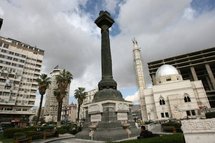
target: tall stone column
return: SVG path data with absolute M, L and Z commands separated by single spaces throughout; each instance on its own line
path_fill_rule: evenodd
M 123 139 L 128 137 L 128 135 L 135 136 L 139 133 L 133 121 L 129 119 L 129 115 L 131 115 L 129 108 L 132 104 L 132 102 L 124 100 L 120 91 L 117 90 L 117 83 L 114 81 L 112 71 L 112 65 L 109 34 L 109 29 L 114 22 L 110 15 L 107 11 L 101 11 L 98 18 L 94 21 L 101 30 L 101 53 L 102 79 L 98 84 L 99 90 L 95 94 L 92 103 L 88 104 L 89 123 L 86 123 L 86 127 L 88 126 L 88 130 L 87 128 L 84 129 L 75 136 L 83 139 L 89 139 L 89 133 L 93 138 L 95 140 L 110 141 Z
M 3 19 L 0 18 L 0 31 L 2 26 L 3 22 Z
M 101 52 L 102 74 L 102 79 L 99 83 L 99 90 L 101 90 L 105 88 L 111 88 L 116 89 L 117 87 L 117 83 L 113 80 L 112 69 L 112 64 L 111 53 L 110 46 L 109 33 L 109 29 L 112 25 L 114 22 L 114 21 L 110 16 L 110 14 L 106 11 L 101 11 L 98 18 L 97 18 L 95 22 L 100 29 L 101 27 Z
M 100 82 L 98 84 L 99 91 L 95 94 L 93 101 L 94 102 L 102 101 L 107 100 L 113 100 L 124 101 L 124 100 L 121 93 L 117 90 L 117 84 L 115 80 L 113 79 L 112 68 L 112 63 L 110 45 L 109 32 L 109 28 L 111 27 L 114 22 L 110 15 L 107 11 L 102 11 L 99 13 L 99 17 L 95 20 L 96 25 L 101 29 L 101 60 L 102 74 L 102 78 Z
M 196 80 L 197 82 L 198 78 L 194 67 L 190 67 L 190 68 L 192 75 L 193 78 L 195 82 Z
M 210 80 L 212 84 L 213 89 L 215 89 L 215 79 L 212 71 L 209 64 L 205 64 L 206 69 L 209 76 Z

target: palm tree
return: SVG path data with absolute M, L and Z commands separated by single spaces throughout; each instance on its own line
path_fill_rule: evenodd
M 81 87 L 79 87 L 79 88 L 75 90 L 75 96 L 74 94 L 75 97 L 78 101 L 78 114 L 77 121 L 79 121 L 80 108 L 83 103 L 83 100 L 86 98 L 87 92 L 85 92 L 85 88 Z
M 58 109 L 57 118 L 58 126 L 60 126 L 61 115 L 62 109 L 63 99 L 66 95 L 67 94 L 68 86 L 70 85 L 72 78 L 73 80 L 73 76 L 68 70 L 67 72 L 64 68 L 64 70 L 60 72 L 60 74 L 56 76 L 56 79 L 57 87 L 54 91 L 54 96 L 56 97 L 58 104 Z
M 41 111 L 43 99 L 45 92 L 46 94 L 46 89 L 48 88 L 51 83 L 50 78 L 45 74 L 41 74 L 37 80 L 36 78 L 36 82 L 37 82 L 39 87 L 38 87 L 40 95 L 41 95 L 39 107 L 37 118 L 36 123 L 36 126 L 40 118 Z

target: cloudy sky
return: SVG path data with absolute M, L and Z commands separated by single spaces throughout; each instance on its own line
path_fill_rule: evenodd
M 101 49 L 100 36 L 100 29 L 93 23 L 98 16 L 100 10 L 108 10 L 116 22 L 112 27 L 110 33 L 113 67 L 113 75 L 118 84 L 118 88 L 123 94 L 126 99 L 134 101 L 137 100 L 137 90 L 135 78 L 135 72 L 133 63 L 132 46 L 132 40 L 134 36 L 142 50 L 142 55 L 144 63 L 144 70 L 147 87 L 151 84 L 147 69 L 147 63 L 151 61 L 182 54 L 207 48 L 215 47 L 215 0 L 119 0 L 0 0 L 0 16 L 4 21 L 0 34 L 2 36 L 12 38 L 18 40 L 36 47 L 45 50 L 45 53 L 42 70 L 43 73 L 50 73 L 56 65 L 69 71 L 73 74 L 74 78 L 71 84 L 70 102 L 75 101 L 73 97 L 74 90 L 78 87 L 85 87 L 87 91 L 96 88 L 101 78 L 100 53 Z M 39 94 L 36 98 L 39 99 Z

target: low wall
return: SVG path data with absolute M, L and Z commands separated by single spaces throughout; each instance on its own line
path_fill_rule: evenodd
M 186 143 L 215 143 L 215 118 L 211 119 L 205 119 L 187 120 L 181 121 L 182 123 L 182 128 L 184 135 Z

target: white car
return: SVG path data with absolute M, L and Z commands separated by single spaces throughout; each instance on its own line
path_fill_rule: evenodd
M 0 127 L 0 133 L 3 133 L 3 129 L 4 128 Z

